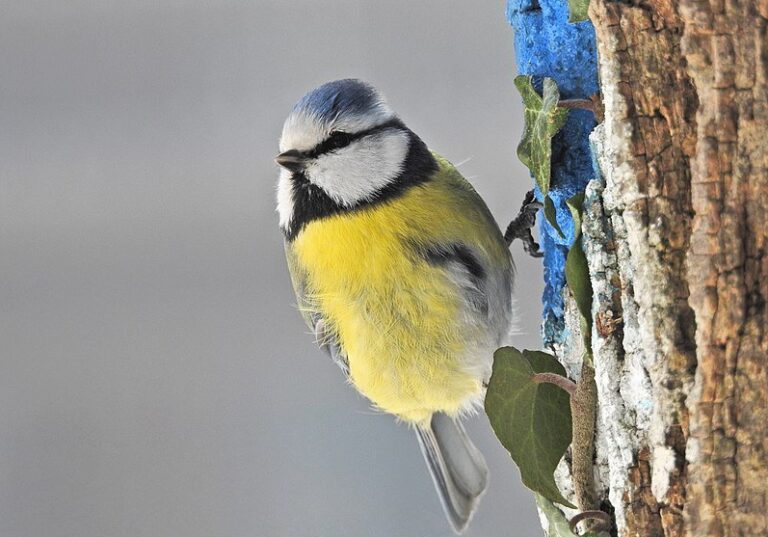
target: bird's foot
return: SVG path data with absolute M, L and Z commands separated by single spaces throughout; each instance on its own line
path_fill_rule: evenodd
M 533 190 L 526 193 L 526 195 L 520 210 L 516 217 L 509 225 L 504 235 L 507 244 L 510 245 L 516 238 L 522 241 L 525 252 L 534 257 L 543 257 L 543 253 L 539 249 L 539 245 L 534 239 L 531 230 L 536 222 L 536 217 L 538 210 L 542 208 L 542 204 L 535 199 Z

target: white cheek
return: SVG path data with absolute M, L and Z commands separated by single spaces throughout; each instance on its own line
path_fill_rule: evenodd
M 277 209 L 279 216 L 279 225 L 286 230 L 292 219 L 293 213 L 293 192 L 291 178 L 291 173 L 283 168 L 280 172 L 277 188 Z
M 315 161 L 306 171 L 307 176 L 310 181 L 323 189 L 336 203 L 348 207 L 371 198 L 400 174 L 408 151 L 409 141 L 407 133 L 400 131 L 386 131 L 378 135 L 364 138 L 339 151 L 326 154 Z

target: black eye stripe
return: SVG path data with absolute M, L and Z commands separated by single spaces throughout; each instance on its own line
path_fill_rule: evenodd
M 331 133 L 331 134 L 327 140 L 322 144 L 330 149 L 337 149 L 349 145 L 352 141 L 352 137 L 349 133 L 338 131 L 336 131 Z
M 312 150 L 305 152 L 305 156 L 309 158 L 315 158 L 321 155 L 347 146 L 355 141 L 370 135 L 389 129 L 397 128 L 398 129 L 405 129 L 403 123 L 398 119 L 393 119 L 384 123 L 363 131 L 352 134 L 340 131 L 335 131 L 325 140 L 316 146 Z
M 294 172 L 291 177 L 293 201 L 293 215 L 289 223 L 282 228 L 288 242 L 294 240 L 309 222 L 320 219 L 373 206 L 401 195 L 410 188 L 428 182 L 439 169 L 438 163 L 423 141 L 400 123 L 391 123 L 376 127 L 376 129 L 397 128 L 409 139 L 408 151 L 399 175 L 373 197 L 356 203 L 352 206 L 342 206 L 329 197 L 325 190 L 314 184 L 301 172 Z M 470 264 L 466 264 L 469 272 L 480 273 Z M 359 136 L 368 135 L 371 131 L 367 131 Z

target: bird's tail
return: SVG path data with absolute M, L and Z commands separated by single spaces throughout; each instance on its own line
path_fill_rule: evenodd
M 435 413 L 428 425 L 416 427 L 420 447 L 426 461 L 445 512 L 455 531 L 459 534 L 465 529 L 471 518 L 475 508 L 487 485 L 488 471 L 484 458 L 468 437 L 460 422 L 441 413 Z

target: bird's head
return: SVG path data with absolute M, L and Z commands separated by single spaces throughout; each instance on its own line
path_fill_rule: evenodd
M 289 234 L 308 219 L 351 209 L 378 199 L 400 181 L 407 167 L 410 154 L 415 145 L 423 152 L 427 152 L 421 141 L 399 120 L 380 93 L 367 83 L 354 79 L 344 79 L 327 83 L 312 90 L 301 98 L 286 119 L 280 140 L 280 153 L 274 161 L 282 167 L 278 188 L 278 209 L 281 227 Z

